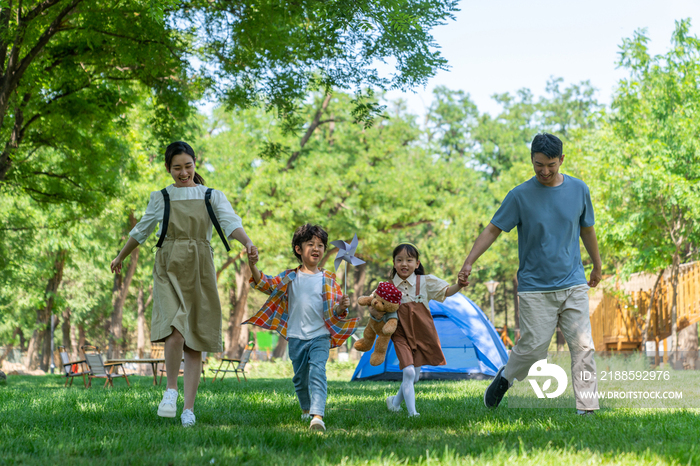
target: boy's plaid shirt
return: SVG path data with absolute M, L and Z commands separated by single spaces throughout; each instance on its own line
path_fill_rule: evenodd
M 275 330 L 286 339 L 288 315 L 288 287 L 290 282 L 295 279 L 299 268 L 285 271 L 275 277 L 262 274 L 257 286 L 251 277 L 250 281 L 252 287 L 270 296 L 261 309 L 252 317 L 242 324 L 252 324 L 265 329 Z M 342 293 L 340 287 L 335 280 L 335 275 L 323 269 L 319 269 L 323 272 L 322 288 L 324 321 L 331 337 L 331 347 L 341 346 L 356 330 L 359 318 L 344 319 L 338 316 L 337 312 Z

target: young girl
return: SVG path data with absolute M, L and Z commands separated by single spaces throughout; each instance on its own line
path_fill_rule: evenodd
M 165 167 L 175 182 L 163 190 L 152 192 L 146 211 L 139 223 L 131 231 L 127 243 L 111 264 L 112 273 L 120 273 L 123 260 L 153 232 L 157 223 L 161 223 L 158 233 L 160 238 L 154 266 L 153 305 L 151 335 L 151 342 L 165 342 L 164 352 L 167 375 L 167 388 L 158 409 L 159 417 L 176 417 L 178 393 L 178 375 L 184 351 L 184 406 L 181 416 L 182 426 L 189 427 L 195 424 L 193 408 L 201 373 L 201 351 L 222 352 L 221 309 L 216 283 L 216 274 L 210 242 L 214 223 L 221 238 L 235 239 L 245 246 L 249 256 L 257 256 L 257 250 L 243 229 L 240 217 L 236 215 L 225 195 L 219 191 L 207 189 L 201 176 L 195 172 L 196 157 L 192 148 L 186 142 L 174 142 L 167 147 L 165 153 Z
M 419 380 L 421 365 L 445 365 L 446 361 L 442 352 L 440 343 L 428 305 L 430 300 L 443 301 L 447 297 L 454 295 L 463 287 L 459 284 L 451 285 L 432 275 L 426 275 L 419 259 L 419 252 L 413 244 L 403 243 L 394 249 L 392 275 L 393 283 L 402 293 L 401 305 L 398 310 L 398 326 L 392 337 L 400 367 L 403 372 L 403 380 L 397 395 L 386 398 L 387 407 L 391 411 L 400 411 L 401 402 L 405 400 L 409 416 L 420 416 L 415 407 L 415 397 L 414 384 Z

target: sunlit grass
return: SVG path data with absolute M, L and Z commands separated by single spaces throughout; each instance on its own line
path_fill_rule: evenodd
M 697 410 L 603 410 L 594 416 L 580 417 L 571 409 L 530 410 L 501 407 L 491 412 L 483 407 L 482 396 L 488 381 L 420 381 L 417 386 L 417 407 L 421 417 L 408 419 L 405 409 L 400 413 L 388 413 L 383 400 L 397 390 L 399 382 L 349 382 L 355 364 L 328 364 L 329 394 L 326 416 L 326 434 L 309 433 L 307 423 L 300 420 L 300 411 L 293 391 L 290 363 L 256 363 L 251 366 L 247 382 L 237 382 L 235 376 L 211 384 L 211 375 L 201 384 L 196 406 L 197 426 L 183 430 L 178 419 L 160 419 L 155 412 L 164 387 L 153 387 L 151 377 L 130 377 L 132 388 L 127 388 L 123 380 L 116 380 L 114 389 L 102 389 L 100 384 L 86 391 L 78 379 L 70 389 L 63 389 L 63 379 L 57 376 L 9 376 L 7 385 L 0 386 L 0 464 L 304 464 L 445 464 L 544 465 L 617 464 L 621 465 L 658 464 L 700 464 L 700 452 L 696 446 L 700 424 Z

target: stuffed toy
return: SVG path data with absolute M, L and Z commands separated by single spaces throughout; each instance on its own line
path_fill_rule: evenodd
M 363 334 L 363 338 L 355 342 L 354 346 L 356 350 L 364 352 L 371 349 L 375 341 L 375 336 L 377 341 L 369 363 L 373 366 L 378 366 L 384 361 L 391 336 L 396 330 L 398 322 L 397 310 L 401 302 L 401 293 L 391 282 L 381 282 L 373 293 L 369 296 L 363 296 L 358 299 L 358 304 L 362 306 L 370 306 L 370 320 Z

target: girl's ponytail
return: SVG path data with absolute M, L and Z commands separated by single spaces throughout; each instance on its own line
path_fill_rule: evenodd
M 172 159 L 175 155 L 184 154 L 190 155 L 195 163 L 195 173 L 193 180 L 196 184 L 205 185 L 204 179 L 196 170 L 196 158 L 195 153 L 193 149 L 190 145 L 185 142 L 181 141 L 177 141 L 172 143 L 166 148 L 165 155 L 165 163 L 168 169 L 170 169 Z

